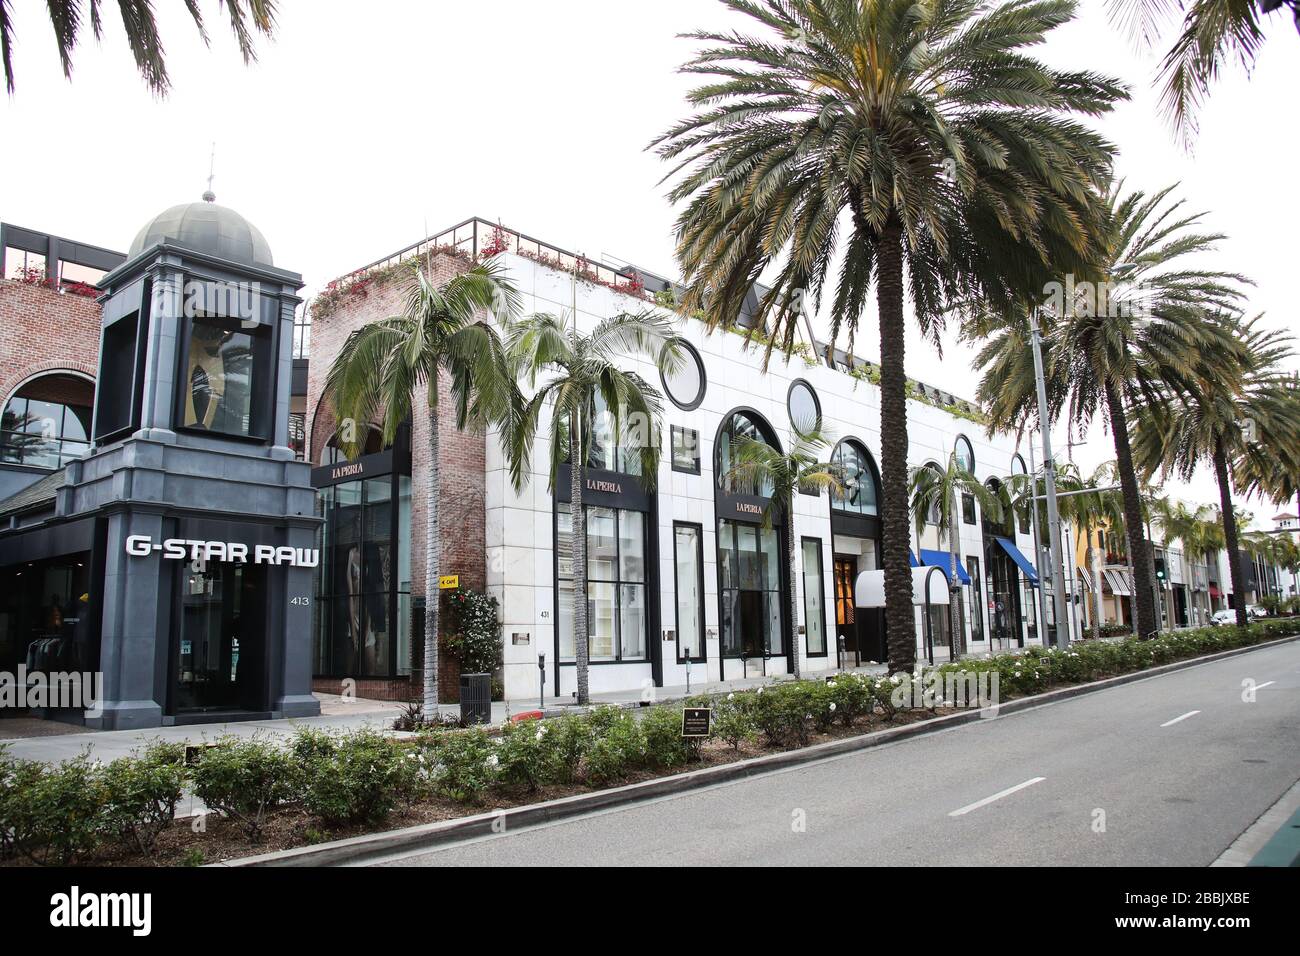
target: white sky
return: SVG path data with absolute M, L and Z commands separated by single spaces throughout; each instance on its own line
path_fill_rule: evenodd
M 174 91 L 159 101 L 143 87 L 123 38 L 115 4 L 104 5 L 105 37 L 98 47 L 88 35 L 75 55 L 72 82 L 62 77 L 44 4 L 22 0 L 14 4 L 16 93 L 0 99 L 0 134 L 5 144 L 0 219 L 124 251 L 142 223 L 168 205 L 197 199 L 205 186 L 211 143 L 216 141 L 216 195 L 260 226 L 280 265 L 304 273 L 309 292 L 336 276 L 475 214 L 591 257 L 607 255 L 673 276 L 672 211 L 658 182 L 664 167 L 644 146 L 684 112 L 689 78 L 675 72 L 691 50 L 679 31 L 746 25 L 712 0 L 498 2 L 469 4 L 323 0 L 282 0 L 276 41 L 259 43 L 260 61 L 245 69 L 213 0 L 203 0 L 213 47 L 205 50 L 178 2 L 157 3 Z M 1099 124 L 1120 150 L 1119 171 L 1131 184 L 1151 191 L 1179 181 L 1190 208 L 1210 210 L 1209 226 L 1230 235 L 1215 263 L 1256 279 L 1251 305 L 1279 326 L 1296 329 L 1294 224 L 1300 211 L 1294 176 L 1297 147 L 1295 93 L 1300 87 L 1300 40 L 1287 15 L 1274 16 L 1253 78 L 1230 69 L 1203 110 L 1195 153 L 1185 153 L 1156 113 L 1155 53 L 1141 53 L 1106 19 L 1104 0 L 1082 0 L 1080 18 L 1057 32 L 1038 54 L 1055 65 L 1116 74 L 1133 88 L 1133 99 Z M 909 342 L 908 375 L 971 397 L 978 379 L 967 352 L 949 341 L 943 359 L 915 337 Z M 1100 426 L 1074 454 L 1085 471 L 1114 454 Z M 1218 500 L 1210 475 L 1175 491 L 1200 502 Z M 866 315 L 856 350 L 875 356 L 875 318 Z M 1272 506 L 1255 503 L 1257 515 L 1271 518 Z

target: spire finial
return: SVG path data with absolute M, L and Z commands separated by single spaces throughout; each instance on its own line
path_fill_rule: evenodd
M 215 195 L 212 189 L 212 184 L 214 177 L 215 151 L 215 142 L 213 142 L 211 150 L 210 161 L 210 166 L 208 180 L 208 187 L 202 196 L 203 201 L 211 203 L 215 202 Z

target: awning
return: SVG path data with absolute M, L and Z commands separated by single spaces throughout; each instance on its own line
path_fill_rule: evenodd
M 920 552 L 923 565 L 939 567 L 947 578 L 951 566 L 952 556 L 950 552 L 922 548 Z M 966 585 L 970 584 L 971 580 L 959 557 L 957 561 L 957 572 L 960 583 Z
M 1002 548 L 1013 560 L 1025 575 L 1032 586 L 1037 586 L 1039 582 L 1038 577 L 1033 565 L 1029 560 L 1010 539 L 1003 537 L 997 537 L 995 539 Z
M 929 591 L 930 603 L 934 605 L 948 605 L 949 597 L 946 575 L 942 574 L 932 575 L 933 567 L 916 567 L 912 569 L 912 597 L 914 605 L 920 606 L 925 603 L 927 586 Z M 855 583 L 854 596 L 856 606 L 862 608 L 880 608 L 885 606 L 884 577 L 883 569 L 860 571 Z
M 1084 591 L 1090 593 L 1093 591 L 1093 585 L 1091 576 L 1086 568 L 1078 567 L 1077 569 L 1084 585 Z
M 1132 592 L 1128 572 L 1122 569 L 1105 569 L 1103 573 L 1110 590 L 1115 596 L 1131 596 Z

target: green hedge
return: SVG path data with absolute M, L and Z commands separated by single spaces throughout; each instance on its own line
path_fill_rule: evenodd
M 102 765 L 84 755 L 58 766 L 11 759 L 0 745 L 0 859 L 22 856 L 41 864 L 72 864 L 113 843 L 147 855 L 155 850 L 158 836 L 170 825 L 186 782 L 210 808 L 240 826 L 250 843 L 258 843 L 269 815 L 285 807 L 304 812 L 326 828 L 381 824 L 397 807 L 436 797 L 476 805 L 492 797 L 529 797 L 549 786 L 612 786 L 640 774 L 667 772 L 687 765 L 699 757 L 699 742 L 680 738 L 682 705 L 666 705 L 640 710 L 598 706 L 585 714 L 508 725 L 497 736 L 482 728 L 425 730 L 402 742 L 368 729 L 344 734 L 302 728 L 285 745 L 265 738 L 224 738 L 203 751 L 194 767 L 185 767 L 183 746 L 155 742 L 137 754 Z M 713 708 L 712 738 L 734 749 L 757 742 L 776 748 L 805 745 L 814 732 L 893 718 L 898 708 L 892 697 L 906 678 L 841 673 L 826 680 L 788 681 L 723 695 L 694 697 L 686 704 Z M 1300 619 L 1274 619 L 1238 627 L 1205 628 L 1164 634 L 1149 641 L 1079 642 L 1065 652 L 1032 648 L 1023 653 L 940 665 L 939 674 L 997 672 L 1002 697 L 1025 695 L 1300 633 Z

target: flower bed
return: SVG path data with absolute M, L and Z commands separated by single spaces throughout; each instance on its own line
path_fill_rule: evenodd
M 303 728 L 285 746 L 265 738 L 224 738 L 186 767 L 183 746 L 156 743 L 137 755 L 100 765 L 83 756 L 58 766 L 10 759 L 0 747 L 0 859 L 9 864 L 196 864 L 523 804 L 717 764 L 927 719 L 953 711 L 942 706 L 907 707 L 903 678 L 841 673 L 826 680 L 792 681 L 639 710 L 600 706 L 586 713 L 508 725 L 500 731 L 429 729 L 399 741 L 371 729 L 341 734 Z M 1090 642 L 1063 652 L 1037 650 L 939 666 L 939 674 L 997 671 L 1001 701 L 1300 633 L 1300 620 L 1283 619 L 1237 628 L 1208 628 L 1163 635 L 1150 641 Z M 704 705 L 714 709 L 709 739 L 681 738 L 682 707 Z M 213 811 L 206 818 L 174 820 L 186 785 Z

